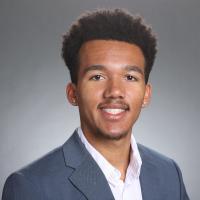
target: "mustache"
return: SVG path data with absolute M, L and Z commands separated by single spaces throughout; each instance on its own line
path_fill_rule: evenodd
M 125 102 L 125 101 L 117 99 L 109 99 L 105 101 L 98 104 L 97 108 L 101 109 L 109 107 L 114 107 L 112 106 L 126 110 L 129 110 L 129 106 L 128 103 Z

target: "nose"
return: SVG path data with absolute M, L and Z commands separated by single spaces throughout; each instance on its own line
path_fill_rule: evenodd
M 123 99 L 125 96 L 125 89 L 123 84 L 121 80 L 120 82 L 120 80 L 116 78 L 113 78 L 111 79 L 107 82 L 106 87 L 104 93 L 104 98 L 117 99 Z

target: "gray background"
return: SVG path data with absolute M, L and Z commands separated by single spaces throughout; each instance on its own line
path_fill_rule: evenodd
M 79 123 L 77 108 L 72 107 L 67 103 L 65 95 L 65 86 L 69 79 L 68 71 L 60 57 L 61 37 L 73 21 L 84 11 L 99 7 L 120 7 L 127 8 L 134 13 L 139 13 L 145 17 L 147 22 L 152 25 L 159 38 L 159 52 L 150 78 L 153 85 L 153 97 L 151 105 L 144 110 L 134 130 L 137 141 L 157 150 L 175 159 L 181 167 L 187 190 L 192 200 L 200 200 L 199 190 L 200 180 L 199 172 L 200 164 L 199 157 L 200 153 L 199 146 L 199 111 L 200 61 L 200 27 L 199 23 L 200 17 L 200 0 L 194 0 L 117 0 L 55 0 L 0 0 L 0 7 L 0 194 L 6 178 L 9 174 L 41 156 L 64 142 Z

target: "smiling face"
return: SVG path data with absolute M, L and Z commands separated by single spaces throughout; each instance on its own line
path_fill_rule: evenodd
M 70 83 L 67 87 L 67 93 L 68 99 L 74 106 L 74 98 L 79 108 L 81 127 L 86 137 L 90 140 L 112 140 L 118 140 L 124 138 L 130 137 L 132 130 L 132 128 L 140 113 L 141 109 L 144 104 L 147 104 L 150 98 L 151 90 L 151 86 L 145 83 L 144 69 L 145 61 L 142 51 L 138 46 L 124 42 L 108 40 L 92 40 L 83 44 L 79 52 L 79 68 L 77 85 Z

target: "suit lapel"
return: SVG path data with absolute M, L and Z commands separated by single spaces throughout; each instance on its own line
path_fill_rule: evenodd
M 142 164 L 140 176 L 140 181 L 142 194 L 143 200 L 158 200 L 163 199 L 159 197 L 160 192 L 159 187 L 160 183 L 160 179 L 158 174 L 157 171 L 157 166 L 153 163 L 152 163 L 147 154 L 143 151 L 143 148 L 139 143 L 138 146 L 142 160 Z
M 88 152 L 85 147 L 82 143 L 77 133 L 75 131 L 74 133 L 68 141 L 64 144 L 63 149 L 65 160 L 67 167 L 70 167 L 74 169 L 74 170 L 69 179 L 76 188 L 81 191 L 88 200 L 103 200 L 101 199 L 108 200 L 114 200 L 114 198 L 111 191 L 106 179 L 103 173 L 97 164 L 92 157 Z
M 70 178 L 70 179 L 75 186 L 80 190 L 81 190 L 84 195 L 89 199 L 94 200 L 103 200 L 101 199 L 108 200 L 114 200 L 111 191 L 107 182 L 102 172 L 93 159 L 89 158 L 91 157 L 89 155 L 82 163 L 74 172 Z

